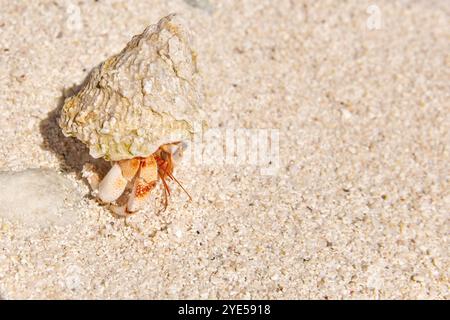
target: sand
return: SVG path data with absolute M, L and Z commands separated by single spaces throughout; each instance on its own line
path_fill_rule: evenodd
M 35 216 L 30 224 L 7 213 L 0 214 L 0 297 L 6 299 L 102 298 L 279 299 L 449 299 L 450 126 L 450 8 L 447 1 L 354 1 L 150 1 L 0 1 L 0 171 L 21 171 L 31 168 L 49 168 L 71 182 L 83 196 L 70 224 L 42 223 Z M 172 11 L 183 14 L 195 36 L 199 64 L 204 77 L 205 107 L 211 126 L 219 136 L 209 142 L 223 142 L 225 130 L 250 129 L 254 131 L 235 131 L 241 136 L 249 132 L 274 132 L 275 154 L 268 162 L 224 161 L 219 151 L 205 151 L 203 161 L 178 166 L 176 174 L 194 199 L 190 202 L 181 189 L 175 186 L 167 210 L 161 210 L 161 192 L 157 192 L 145 210 L 124 220 L 117 218 L 92 198 L 80 171 L 86 162 L 93 162 L 82 144 L 61 134 L 55 119 L 63 100 L 81 84 L 93 67 L 123 48 L 131 37 Z M 275 170 L 261 170 L 271 162 Z

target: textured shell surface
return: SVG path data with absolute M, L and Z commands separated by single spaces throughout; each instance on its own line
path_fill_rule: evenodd
M 141 34 L 135 36 L 120 53 L 109 58 L 97 67 L 93 69 L 81 90 L 75 95 L 66 99 L 60 115 L 59 124 L 65 136 L 74 136 L 89 146 L 90 154 L 95 158 L 103 157 L 107 160 L 116 161 L 140 156 L 147 157 L 164 144 L 189 139 L 194 133 L 194 122 L 204 123 L 205 118 L 201 106 L 202 98 L 201 81 L 196 62 L 196 54 L 191 47 L 191 37 L 182 20 L 176 13 L 163 18 L 155 25 L 148 26 Z

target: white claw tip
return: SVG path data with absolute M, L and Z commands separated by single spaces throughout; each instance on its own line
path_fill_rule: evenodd
M 122 172 L 120 167 L 117 163 L 112 166 L 110 170 L 100 183 L 99 185 L 98 194 L 99 197 L 103 202 L 108 203 L 115 201 L 123 193 L 125 189 L 127 184 L 127 180 L 122 176 Z

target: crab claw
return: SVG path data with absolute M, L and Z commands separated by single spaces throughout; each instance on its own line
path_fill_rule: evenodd
M 146 183 L 150 183 L 158 180 L 158 176 L 157 163 L 155 158 L 153 157 L 155 156 L 150 156 L 140 161 L 142 162 L 140 164 L 140 169 L 138 177 L 142 178 Z
M 128 200 L 126 210 L 131 213 L 142 209 L 148 198 L 150 194 L 152 189 L 156 186 L 156 180 L 150 183 L 146 183 L 143 178 L 136 178 L 133 187 L 132 192 Z
M 123 177 L 121 168 L 118 163 L 115 163 L 100 183 L 98 190 L 98 195 L 101 200 L 106 203 L 112 202 L 119 198 L 124 191 L 126 187 L 128 181 Z
M 140 160 L 136 158 L 131 159 L 119 161 L 119 163 L 122 173 L 123 177 L 129 181 L 133 179 L 137 172 L 140 166 Z
M 155 187 L 158 178 L 158 174 L 157 163 L 154 157 L 151 156 L 141 161 L 139 173 L 134 182 L 133 186 L 132 191 L 128 200 L 127 207 L 127 212 L 134 212 L 142 208 L 144 205 L 153 188 Z

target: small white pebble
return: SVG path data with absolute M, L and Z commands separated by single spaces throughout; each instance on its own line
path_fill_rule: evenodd
M 352 118 L 352 113 L 348 110 L 344 108 L 340 110 L 342 119 L 344 120 L 348 120 Z
M 180 229 L 176 229 L 174 232 L 176 237 L 179 238 L 181 238 L 183 234 L 181 230 Z

